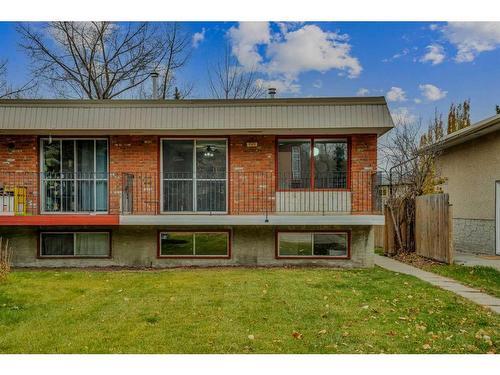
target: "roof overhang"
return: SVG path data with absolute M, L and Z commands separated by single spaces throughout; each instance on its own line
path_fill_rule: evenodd
M 500 114 L 483 120 L 472 125 L 452 133 L 443 138 L 442 140 L 434 144 L 435 145 L 427 146 L 437 150 L 444 150 L 449 148 L 455 146 L 459 145 L 500 130 Z
M 382 135 L 394 126 L 384 97 L 302 98 L 239 100 L 216 100 L 208 99 L 186 100 L 0 100 L 0 134 L 195 134 L 345 134 L 368 133 Z

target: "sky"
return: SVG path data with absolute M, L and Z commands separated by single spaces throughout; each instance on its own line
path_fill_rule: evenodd
M 193 97 L 209 97 L 207 67 L 215 62 L 227 43 L 242 69 L 256 69 L 260 84 L 277 87 L 278 97 L 369 96 L 386 96 L 393 117 L 428 122 L 436 110 L 446 114 L 451 103 L 471 99 L 471 118 L 475 122 L 495 114 L 495 105 L 500 103 L 500 22 L 315 22 L 181 22 L 182 30 L 190 35 L 192 52 L 188 65 L 179 74 L 178 80 L 194 84 Z M 20 85 L 29 75 L 29 61 L 18 46 L 19 40 L 14 23 L 0 21 L 0 59 L 8 58 L 9 80 Z

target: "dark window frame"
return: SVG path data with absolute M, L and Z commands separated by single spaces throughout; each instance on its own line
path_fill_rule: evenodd
M 322 230 L 291 230 L 279 229 L 275 231 L 275 259 L 301 259 L 305 260 L 310 259 L 328 259 L 351 260 L 351 230 L 330 230 L 326 229 Z M 327 234 L 347 234 L 347 254 L 344 256 L 324 256 L 312 255 L 308 256 L 280 255 L 279 248 L 279 233 L 290 233 Z
M 112 231 L 103 229 L 104 230 L 92 230 L 42 230 L 38 231 L 37 242 L 37 258 L 40 259 L 112 259 Z M 98 256 L 94 255 L 90 256 L 60 255 L 61 256 L 53 255 L 42 255 L 42 236 L 44 233 L 53 234 L 61 233 L 64 234 L 68 234 L 70 233 L 74 235 L 77 233 L 107 233 L 109 242 L 109 250 L 108 255 Z
M 209 135 L 201 135 L 197 136 L 189 135 L 170 135 L 158 137 L 158 181 L 157 185 L 158 193 L 157 192 L 158 202 L 159 214 L 163 215 L 180 214 L 228 214 L 231 209 L 231 195 L 230 188 L 231 184 L 230 159 L 230 154 L 231 144 L 229 136 Z M 188 211 L 164 211 L 163 207 L 165 197 L 163 196 L 164 172 L 163 157 L 164 141 L 169 141 L 180 140 L 193 141 L 196 149 L 196 142 L 201 141 L 224 141 L 226 146 L 226 169 L 225 184 L 226 194 L 225 201 L 226 211 L 202 211 L 198 210 Z M 193 159 L 193 168 L 196 168 L 196 159 Z M 193 194 L 193 203 L 196 198 Z
M 313 191 L 351 191 L 351 172 L 352 136 L 338 135 L 324 134 L 326 135 L 302 136 L 299 135 L 295 136 L 277 136 L 275 142 L 275 173 L 276 177 L 275 186 L 276 191 L 281 192 L 297 192 L 304 191 L 308 192 Z M 324 140 L 344 140 L 347 145 L 347 179 L 345 188 L 316 188 L 315 185 L 314 146 L 315 140 L 321 141 Z M 279 156 L 279 142 L 285 140 L 306 140 L 310 142 L 310 151 L 312 155 L 310 155 L 310 187 L 306 188 L 281 188 L 280 185 Z
M 211 229 L 197 230 L 169 228 L 167 229 L 161 229 L 157 231 L 157 258 L 160 259 L 231 259 L 232 253 L 232 229 Z M 161 255 L 161 235 L 168 232 L 183 233 L 192 233 L 193 235 L 197 233 L 218 233 L 227 235 L 227 251 L 226 255 Z

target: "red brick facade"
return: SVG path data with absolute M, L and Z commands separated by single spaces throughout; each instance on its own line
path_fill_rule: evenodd
M 352 202 L 352 211 L 358 213 L 368 213 L 372 211 L 372 176 L 370 172 L 376 172 L 377 168 L 377 134 L 361 134 L 352 136 L 351 141 L 351 180 Z
M 131 203 L 135 213 L 141 214 L 154 214 L 159 212 L 159 201 L 158 158 L 159 136 L 134 135 L 134 136 L 125 135 L 110 136 L 109 148 L 110 184 L 110 213 L 119 213 L 120 209 L 124 203 L 120 202 L 124 186 L 128 185 L 131 197 L 133 201 Z M 130 173 L 133 177 L 128 178 L 124 173 Z
M 159 169 L 159 148 L 160 136 L 146 135 L 115 135 L 109 137 L 109 167 L 110 177 L 109 208 L 110 214 L 118 214 L 123 207 L 123 197 L 125 184 L 131 189 L 132 203 L 135 214 L 154 214 L 160 212 Z M 229 151 L 229 214 L 241 214 L 266 211 L 273 212 L 275 204 L 276 135 L 233 135 L 228 137 Z M 39 159 L 37 136 L 0 136 L 0 175 L 4 181 L 0 181 L 0 185 L 12 183 L 6 179 L 7 172 L 30 172 L 32 178 L 22 183 L 28 190 L 28 203 L 36 210 L 38 198 L 38 179 L 37 175 Z M 372 186 L 371 173 L 377 170 L 377 136 L 372 134 L 351 135 L 351 176 L 352 208 L 353 212 L 370 212 L 372 207 Z M 135 177 L 127 179 L 126 172 L 130 172 Z
M 266 211 L 266 209 L 270 211 L 274 210 L 275 182 L 275 136 L 243 136 L 231 136 L 229 141 L 230 191 L 230 214 L 241 214 Z
M 38 149 L 37 136 L 16 135 L 0 136 L 0 186 L 7 189 L 15 187 L 25 189 L 26 203 L 25 209 L 27 214 L 38 214 Z

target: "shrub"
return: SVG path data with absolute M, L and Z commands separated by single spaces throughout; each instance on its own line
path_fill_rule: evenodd
M 12 250 L 11 249 L 9 245 L 9 241 L 7 240 L 3 240 L 1 236 L 0 239 L 0 280 L 1 280 L 5 279 L 10 271 L 11 267 Z

